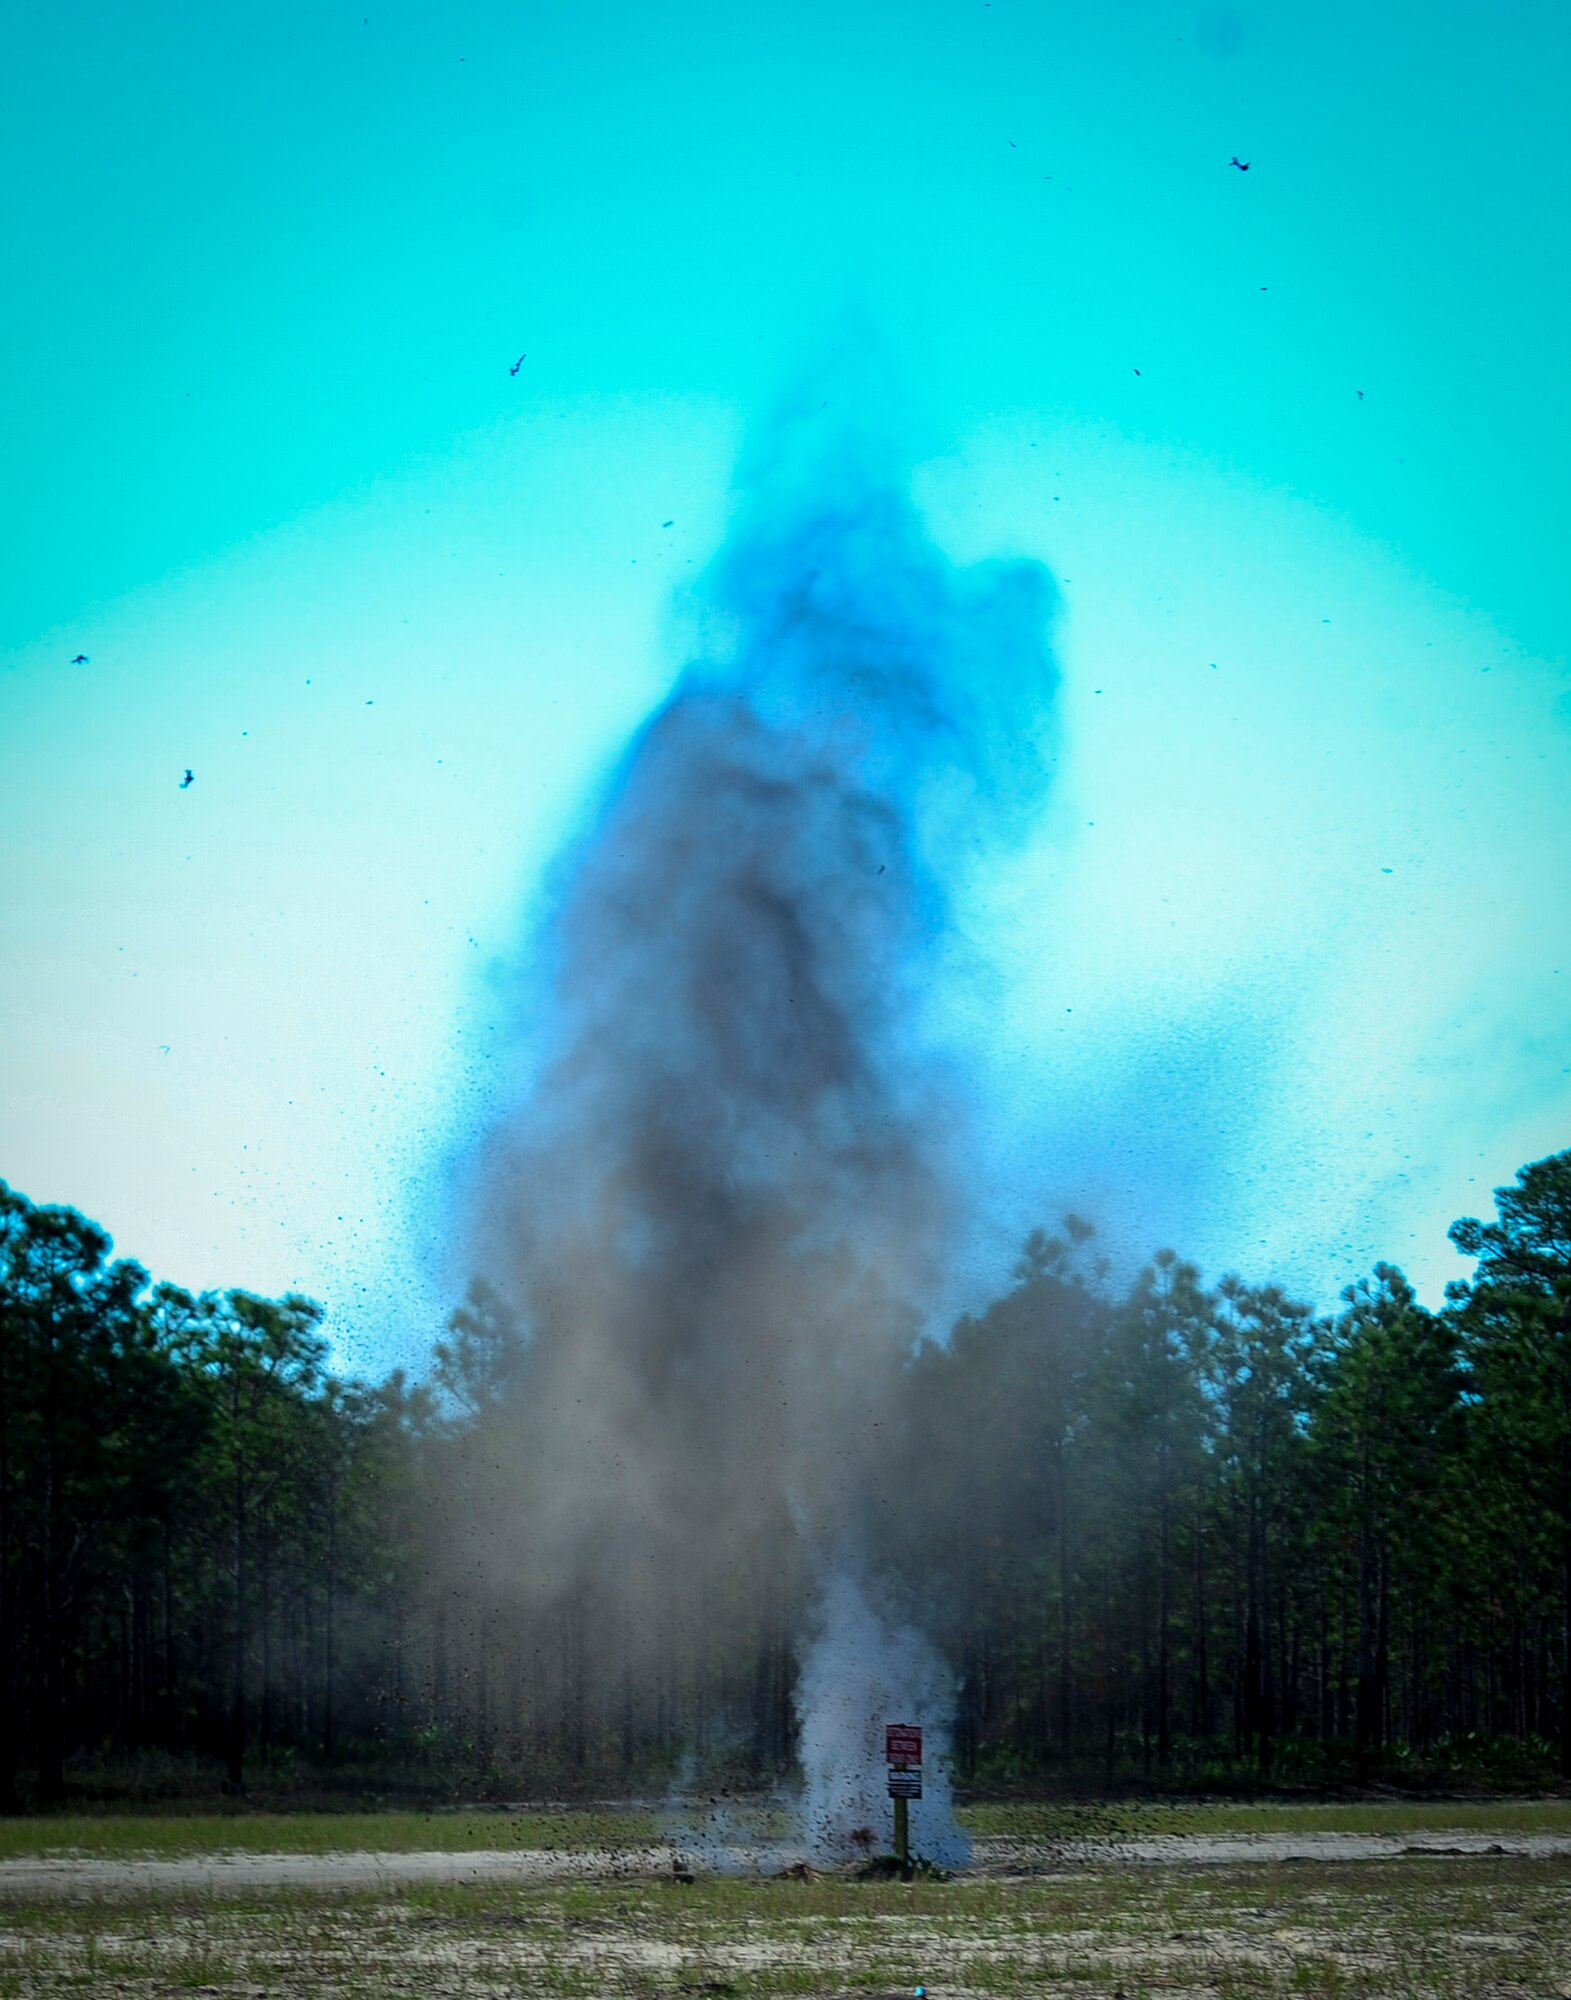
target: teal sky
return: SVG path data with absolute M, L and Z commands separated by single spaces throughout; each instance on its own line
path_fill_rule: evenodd
M 381 6 L 13 8 L 1 91 L 4 551 L 0 604 L 0 1174 L 35 1197 L 78 1203 L 163 1276 L 316 1292 L 357 1365 L 415 1354 L 454 1287 L 447 1180 L 508 1066 L 502 995 L 548 855 L 679 662 L 683 594 L 724 536 L 737 446 L 782 382 L 844 337 L 848 306 L 875 327 L 912 403 L 917 495 L 948 550 L 1041 556 L 1063 590 L 1059 754 L 1041 836 L 966 912 L 989 968 L 957 984 L 948 1018 L 978 1067 L 990 1212 L 968 1268 L 990 1282 L 1013 1230 L 1072 1201 L 1133 1247 L 1160 1241 L 1330 1296 L 1378 1254 L 1403 1262 L 1431 1295 L 1461 1267 L 1442 1232 L 1525 1159 L 1571 1143 L 1571 685 L 1565 670 L 1568 19 L 1550 5 L 1204 7 L 1155 4 Z

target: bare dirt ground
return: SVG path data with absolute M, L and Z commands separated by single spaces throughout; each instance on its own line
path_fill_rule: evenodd
M 472 1852 L 209 1855 L 193 1859 L 98 1859 L 57 1854 L 0 1864 L 0 2000 L 166 2000 L 200 1993 L 224 2000 L 522 2000 L 728 2000 L 892 2000 L 922 1988 L 935 2000 L 1420 2000 L 1571 2000 L 1571 1834 L 1466 1832 L 1167 1835 L 1112 1842 L 981 1839 L 973 1865 L 946 1880 L 860 1882 L 836 1871 L 790 1877 L 756 1871 L 785 1855 L 737 1851 L 748 1872 L 678 1879 L 672 1845 Z
M 310 1854 L 225 1852 L 174 1859 L 104 1859 L 55 1854 L 0 1861 L 0 1898 L 30 1901 L 144 1894 L 244 1894 L 283 1889 L 343 1893 L 443 1884 L 585 1882 L 667 1878 L 678 1862 L 701 1873 L 738 1877 L 774 1875 L 797 1858 L 795 1848 L 738 1847 L 701 1857 L 670 1844 L 639 1845 L 625 1849 L 552 1849 Z M 1413 1835 L 1330 1832 L 1213 1835 L 1183 1834 L 1112 1840 L 1047 1842 L 992 1838 L 977 1839 L 965 1879 L 997 1879 L 1109 1865 L 1183 1867 L 1295 1862 L 1346 1863 L 1417 1857 L 1571 1859 L 1571 1834 L 1514 1832 L 1502 1834 L 1442 1830 Z
M 712 1882 L 475 1883 L 326 1896 L 293 1890 L 223 1898 L 136 1894 L 9 1909 L 0 1918 L 0 1991 L 12 2000 L 163 2000 L 195 1993 L 235 2000 L 548 2000 L 684 2000 L 688 1995 L 883 1999 L 924 1989 L 935 2000 L 1302 2000 L 1538 2000 L 1571 1994 L 1571 1878 L 1562 1864 L 1497 1857 L 1408 1859 L 1332 1870 L 1305 1863 L 1181 1868 L 1098 1867 L 1053 1878 L 862 1886 L 837 1880 Z

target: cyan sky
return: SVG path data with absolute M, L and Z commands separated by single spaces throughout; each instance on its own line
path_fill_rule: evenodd
M 322 1295 L 355 1362 L 413 1353 L 445 1290 L 443 1177 L 508 1060 L 498 995 L 548 852 L 676 663 L 679 593 L 723 535 L 736 444 L 783 378 L 841 336 L 848 302 L 876 325 L 917 406 L 918 490 L 945 547 L 1044 557 L 1064 591 L 1062 736 L 1043 840 L 973 917 L 995 967 L 969 1001 L 1007 1230 L 1066 1199 L 1094 1209 L 1110 1231 L 1331 1292 L 1382 1253 L 1407 1264 L 1431 1293 L 1457 1269 L 1442 1228 L 1530 1155 L 1571 1143 L 1566 673 L 1566 15 L 1549 5 L 1199 8 L 1193 5 L 379 6 L 345 8 L 62 5 L 13 9 L 2 80 L 4 596 L 0 604 L 0 1173 L 37 1198 L 78 1202 L 165 1276 Z

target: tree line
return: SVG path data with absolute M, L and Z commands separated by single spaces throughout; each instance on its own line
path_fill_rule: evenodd
M 1464 1218 L 1450 1236 L 1475 1267 L 1434 1312 L 1384 1263 L 1321 1316 L 1272 1285 L 1202 1276 L 1170 1251 L 1116 1283 L 1082 1221 L 1031 1235 L 1004 1295 L 910 1355 L 869 1463 L 868 1561 L 945 1649 L 957 1673 L 956 1759 L 966 1778 L 1290 1782 L 1457 1771 L 1500 1779 L 1571 1775 L 1571 1150 L 1524 1167 L 1488 1222 Z M 688 1765 L 769 1776 L 790 1765 L 795 1661 L 813 1584 L 786 1494 L 751 1561 L 690 1559 L 660 1576 L 530 1573 L 529 1334 L 482 1283 L 453 1317 L 424 1381 L 351 1382 L 334 1375 L 313 1302 L 155 1285 L 76 1210 L 34 1203 L 0 1185 L 0 1809 L 61 1798 L 84 1775 L 153 1764 L 214 1771 L 231 1790 L 301 1765 L 360 1781 L 509 1794 L 658 1779 Z

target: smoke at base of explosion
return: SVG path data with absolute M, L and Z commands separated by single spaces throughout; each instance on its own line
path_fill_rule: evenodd
M 970 1842 L 954 1817 L 949 1758 L 955 1679 L 929 1640 L 913 1627 L 880 1616 L 850 1568 L 834 1568 L 826 1577 L 817 1609 L 816 1630 L 807 1647 L 797 1687 L 798 1753 L 804 1783 L 798 1807 L 798 1833 L 807 1850 L 826 1859 L 845 1859 L 857 1851 L 853 1835 L 859 1827 L 887 1833 L 885 1851 L 893 1846 L 891 1801 L 888 1796 L 884 1733 L 887 1722 L 919 1725 L 924 1734 L 923 1797 L 915 1818 L 914 1849 L 927 1861 L 953 1866 L 969 1858 Z

